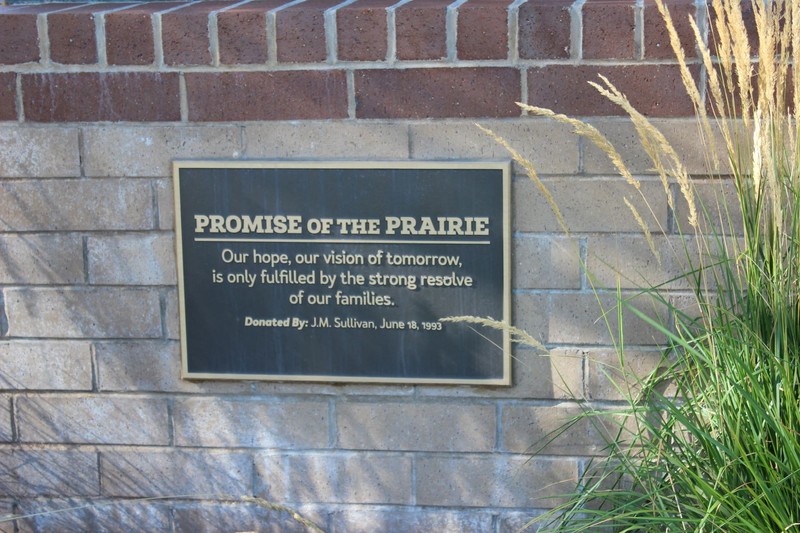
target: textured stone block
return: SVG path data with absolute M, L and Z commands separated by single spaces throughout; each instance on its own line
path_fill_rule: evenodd
M 583 58 L 588 59 L 635 59 L 634 37 L 635 17 L 635 2 L 631 0 L 587 0 L 582 8 L 583 28 Z
M 578 140 L 569 128 L 548 120 L 526 118 L 510 121 L 481 120 L 480 124 L 498 135 L 505 140 L 524 157 L 533 163 L 541 174 L 574 174 L 578 172 L 579 157 Z M 470 122 L 442 121 L 435 123 L 414 123 L 410 124 L 411 148 L 411 158 L 416 159 L 511 159 L 509 152 L 493 139 Z M 515 171 L 520 172 L 522 167 L 514 163 Z
M 727 162 L 727 156 L 724 151 L 724 141 L 716 128 L 712 131 L 713 139 L 704 139 L 695 119 L 654 119 L 650 122 L 657 128 L 679 156 L 681 163 L 689 174 L 707 174 L 716 170 L 706 155 L 716 153 L 718 162 Z M 632 123 L 627 120 L 598 118 L 589 120 L 614 146 L 621 156 L 628 169 L 634 174 L 653 174 L 656 166 L 644 149 Z M 590 141 L 584 140 L 584 171 L 588 174 L 617 173 L 617 169 L 612 164 L 607 155 Z M 698 146 L 703 146 L 703 150 L 698 150 Z
M 516 69 L 504 67 L 481 67 L 471 68 L 435 69 L 431 68 L 405 69 L 372 69 L 355 72 L 356 118 L 391 118 L 512 117 L 521 115 L 519 109 L 515 104 L 520 98 L 520 84 L 519 73 Z
M 513 288 L 580 288 L 581 279 L 580 242 L 575 239 L 564 239 L 521 234 L 514 238 L 512 256 L 514 261 L 513 268 Z
M 323 62 L 327 57 L 324 11 L 340 3 L 342 0 L 310 0 L 278 11 L 276 17 L 276 28 L 277 58 L 279 62 L 294 63 Z
M 211 61 L 209 33 L 209 16 L 212 11 L 226 7 L 229 3 L 214 1 L 210 1 L 188 5 L 178 10 L 162 14 L 161 19 L 162 32 L 161 36 L 164 55 L 164 62 L 168 65 L 209 65 Z
M 201 497 L 205 499 L 218 499 L 237 498 L 252 493 L 253 462 L 250 456 L 244 453 L 167 450 L 169 451 L 112 451 L 100 453 L 100 467 L 103 496 L 132 497 L 155 497 L 167 495 L 177 495 L 187 497 Z
M 364 61 L 382 61 L 386 59 L 388 42 L 387 37 L 387 13 L 386 8 L 396 3 L 396 0 L 363 0 L 340 8 L 336 11 L 337 31 L 337 58 L 341 60 Z
M 397 509 L 386 510 L 355 509 L 341 511 L 333 513 L 333 531 L 345 531 L 349 533 L 371 533 L 379 531 L 389 532 L 394 531 L 428 531 L 474 533 L 484 533 L 492 530 L 492 517 L 490 512 L 474 512 L 445 509 L 441 510 Z
M 344 118 L 348 116 L 347 108 L 347 86 L 344 71 L 331 70 L 325 71 L 230 72 L 200 73 L 189 73 L 185 75 L 187 92 L 189 120 L 201 122 Z
M 508 55 L 508 5 L 514 2 L 510 0 L 471 0 L 458 7 L 457 34 L 456 44 L 458 60 L 506 59 Z
M 694 230 L 689 223 L 690 210 L 689 203 L 691 201 L 697 214 L 700 233 L 726 235 L 744 235 L 743 220 L 734 182 L 730 179 L 718 179 L 716 180 L 692 180 L 692 200 L 682 194 L 677 186 L 673 186 L 675 196 L 674 231 L 692 234 Z M 703 215 L 703 209 L 707 210 L 708 215 Z
M 494 405 L 472 405 L 421 403 L 379 403 L 343 402 L 336 405 L 336 420 L 338 435 L 338 447 L 346 449 L 379 450 L 455 451 L 490 451 L 494 449 L 496 437 L 496 416 Z
M 30 533 L 46 531 L 57 531 L 61 533 L 132 531 L 170 531 L 171 526 L 170 509 L 168 504 L 150 501 L 144 502 L 128 502 L 122 501 L 111 504 L 104 500 L 70 499 L 58 499 L 56 500 L 22 500 L 19 505 L 19 514 L 29 516 L 19 520 L 19 533 Z
M 79 284 L 84 282 L 83 248 L 80 236 L 73 234 L 29 234 L 8 234 L 0 235 L 0 284 Z
M 657 181 L 642 181 L 640 193 L 622 178 L 581 180 L 556 178 L 542 180 L 558 207 L 570 231 L 575 232 L 613 233 L 618 232 L 644 232 L 624 202 L 625 198 L 634 206 L 651 232 L 668 227 L 668 209 L 663 187 Z M 516 231 L 545 232 L 564 232 L 549 204 L 536 185 L 529 179 L 514 180 L 512 198 L 515 216 L 514 223 Z M 648 202 L 652 207 L 652 213 L 647 206 Z
M 23 102 L 26 120 L 33 122 L 67 122 L 128 121 L 143 122 L 180 120 L 179 81 L 177 73 L 163 72 L 105 72 L 95 73 L 70 73 L 26 74 L 22 76 Z
M 279 455 L 264 453 L 256 456 L 256 494 L 270 501 L 312 502 L 317 503 L 352 503 L 367 504 L 371 503 L 411 505 L 411 458 L 394 454 L 373 454 L 347 455 L 324 453 L 316 453 L 312 455 Z
M 641 390 L 642 381 L 670 363 L 664 357 L 661 350 L 641 350 L 625 349 L 622 357 L 616 352 L 612 350 L 592 350 L 587 355 L 587 394 L 590 399 L 606 401 L 620 401 L 633 397 Z M 665 382 L 659 391 L 664 394 L 674 394 L 674 389 Z
M 0 492 L 8 497 L 28 497 L 51 496 L 63 497 L 76 496 L 96 496 L 99 492 L 99 482 L 97 454 L 93 452 L 63 450 L 59 451 L 40 450 L 3 449 L 0 452 Z
M 442 59 L 447 56 L 446 41 L 446 25 L 447 7 L 451 2 L 444 0 L 417 0 L 405 4 L 396 9 L 395 16 L 396 40 L 396 52 L 398 60 L 433 60 Z
M 89 282 L 93 284 L 128 285 L 173 285 L 177 283 L 174 237 L 170 235 L 152 233 L 146 234 L 117 235 L 110 237 L 87 237 Z
M 160 337 L 162 332 L 158 293 L 151 291 L 135 289 L 97 288 L 91 290 L 81 289 L 31 289 L 22 288 L 5 290 L 5 300 L 8 323 L 8 335 L 14 337 L 42 337 L 71 338 L 104 337 L 119 338 L 123 337 L 144 338 Z
M 654 235 L 655 254 L 651 249 L 643 235 L 600 235 L 587 237 L 587 269 L 596 280 L 598 287 L 615 288 L 619 286 L 623 288 L 641 288 L 659 287 L 663 289 L 690 289 L 694 283 L 691 277 L 686 277 L 687 272 L 700 266 L 697 250 L 697 244 L 694 239 L 686 238 L 684 243 L 680 237 L 669 238 L 662 235 Z
M 6 126 L 0 126 L 0 177 L 15 178 L 27 178 L 76 177 L 81 175 L 78 143 L 78 130 L 74 128 L 25 128 Z
M 116 444 L 145 445 L 164 445 L 169 443 L 169 436 L 166 400 L 156 399 L 98 396 L 77 397 L 73 396 L 46 396 L 18 397 L 16 402 L 18 434 L 21 442 Z
M 39 341 L 9 341 L 0 343 L 0 388 L 18 390 L 90 390 L 92 386 L 91 347 L 87 342 Z
M 324 448 L 328 446 L 328 401 L 272 402 L 267 404 L 262 401 L 216 398 L 193 398 L 176 401 L 174 408 L 175 444 L 181 446 L 280 448 L 298 449 L 307 448 Z
M 550 1 L 525 2 L 519 8 L 519 35 L 518 39 L 519 57 L 523 59 L 569 59 L 571 52 L 571 17 L 570 12 L 571 0 L 548 0 Z
M 212 127 L 184 126 L 179 127 L 135 126 L 126 127 L 114 126 L 101 126 L 84 128 L 85 172 L 89 176 L 167 177 L 172 175 L 172 159 L 205 158 L 237 158 L 240 154 L 239 128 L 228 126 Z
M 17 119 L 16 100 L 16 74 L 12 73 L 0 73 L 0 121 L 11 121 Z
M 578 465 L 575 459 L 532 458 L 526 455 L 465 455 L 456 457 L 420 457 L 416 459 L 416 505 L 480 507 L 513 507 L 540 508 L 551 507 L 561 500 L 555 496 L 575 489 L 578 477 Z
M 647 116 L 662 117 L 682 117 L 693 116 L 694 109 L 683 87 L 677 65 L 643 64 L 618 66 L 552 65 L 528 69 L 528 101 L 531 105 L 548 108 L 560 113 L 576 116 L 606 116 L 625 115 L 624 111 L 604 97 L 588 84 L 589 80 L 601 83 L 598 73 L 604 75 L 626 96 L 637 110 Z M 697 80 L 700 72 L 698 68 L 690 68 Z
M 554 455 L 586 455 L 601 454 L 604 449 L 607 435 L 601 432 L 592 420 L 580 418 L 582 408 L 574 403 L 567 403 L 543 406 L 507 405 L 503 407 L 502 418 L 502 449 L 509 452 Z
M 249 158 L 307 158 L 400 160 L 409 158 L 407 126 L 399 124 L 336 122 L 277 122 L 268 124 L 253 124 L 244 126 L 245 144 L 245 155 Z
M 229 530 L 234 524 L 237 531 L 257 531 L 261 533 L 307 533 L 311 530 L 299 520 L 297 515 L 315 524 L 324 531 L 331 531 L 327 526 L 327 515 L 312 508 L 292 506 L 290 510 L 272 509 L 266 507 L 277 502 L 265 502 L 262 507 L 255 499 L 251 502 L 218 504 L 205 503 L 191 504 L 182 504 L 175 506 L 173 512 L 176 533 L 216 533 Z
M 151 340 L 147 341 L 106 341 L 94 343 L 96 353 L 98 389 L 102 391 L 141 391 L 207 393 L 211 392 L 248 393 L 251 389 L 250 384 L 243 382 L 225 382 L 205 381 L 193 382 L 180 379 L 181 360 L 179 343 L 172 341 Z
M 152 228 L 154 220 L 152 191 L 149 183 L 135 180 L 46 180 L 36 181 L 0 181 L 0 211 L 3 215 L 0 219 L 0 231 L 50 231 L 135 230 Z
M 610 292 L 596 295 L 588 291 L 569 293 L 518 295 L 515 301 L 515 312 L 517 326 L 546 343 L 572 345 L 576 344 L 599 345 L 609 345 L 611 341 L 611 334 L 617 335 L 619 330 L 617 315 L 618 302 L 614 293 Z M 664 307 L 644 297 L 634 298 L 634 294 L 622 293 L 623 302 L 623 325 L 625 333 L 625 343 L 631 345 L 660 345 L 665 341 L 665 337 L 635 315 L 629 307 L 633 307 L 662 325 L 667 323 L 667 316 Z

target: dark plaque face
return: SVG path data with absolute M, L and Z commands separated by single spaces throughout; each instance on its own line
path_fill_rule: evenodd
M 175 162 L 175 189 L 183 377 L 190 379 L 252 379 L 355 382 L 510 384 L 510 350 L 505 332 L 439 319 L 461 315 L 510 321 L 509 163 L 281 163 L 277 162 Z

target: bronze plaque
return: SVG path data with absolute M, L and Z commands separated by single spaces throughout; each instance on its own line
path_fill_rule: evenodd
M 183 161 L 174 163 L 174 178 L 183 378 L 209 379 L 509 385 L 510 381 L 510 340 L 505 332 L 438 320 L 443 317 L 469 315 L 510 321 L 510 163 L 483 162 L 255 162 Z

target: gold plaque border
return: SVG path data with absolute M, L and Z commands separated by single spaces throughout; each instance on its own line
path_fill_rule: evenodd
M 185 314 L 185 289 L 183 275 L 182 237 L 180 192 L 180 170 L 194 168 L 219 169 L 281 169 L 309 168 L 366 169 L 470 169 L 503 170 L 503 240 L 504 246 L 503 269 L 503 315 L 502 320 L 511 325 L 511 211 L 510 207 L 511 187 L 511 162 L 507 160 L 401 161 L 335 161 L 219 160 L 173 160 L 173 186 L 179 307 L 181 360 L 181 379 L 192 380 L 259 381 L 337 383 L 416 384 L 508 386 L 512 385 L 511 366 L 512 354 L 510 332 L 504 329 L 502 342 L 503 360 L 503 377 L 499 379 L 468 379 L 332 376 L 328 375 L 298 375 L 191 373 L 188 369 L 188 358 Z

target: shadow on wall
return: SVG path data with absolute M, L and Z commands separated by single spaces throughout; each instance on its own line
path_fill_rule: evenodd
M 141 230 L 158 233 L 152 183 L 147 179 L 107 180 L 16 180 L 0 185 L 1 205 L 13 206 L 0 216 L 0 270 L 5 324 L 0 342 L 0 404 L 8 413 L 0 422 L 0 511 L 34 515 L 17 522 L 22 531 L 127 531 L 141 528 L 186 531 L 218 531 L 234 525 L 242 530 L 307 531 L 287 512 L 242 502 L 251 495 L 288 505 L 327 529 L 350 532 L 401 529 L 405 523 L 421 530 L 487 531 L 499 516 L 527 514 L 520 510 L 549 506 L 543 495 L 558 492 L 557 483 L 576 481 L 580 460 L 564 452 L 531 460 L 526 455 L 532 426 L 506 427 L 505 414 L 530 399 L 553 402 L 584 394 L 585 350 L 568 348 L 543 358 L 532 350 L 516 349 L 514 388 L 223 383 L 194 383 L 180 380 L 177 334 L 169 323 L 174 320 L 174 273 L 135 277 L 114 276 L 128 266 L 122 263 L 104 271 L 97 266 L 115 255 L 95 254 L 99 240 L 117 238 L 147 251 L 154 243 Z M 585 310 L 592 297 L 583 295 L 571 303 L 562 294 L 519 293 L 519 312 L 546 343 L 579 337 L 596 338 L 596 314 Z M 143 205 L 142 214 L 128 226 L 114 225 L 114 212 L 128 204 Z M 129 265 L 132 272 L 146 262 L 142 251 Z M 80 507 L 60 514 L 49 511 L 75 506 Z M 559 389 L 562 378 L 569 383 L 569 392 Z M 577 333 L 563 333 L 570 323 Z

